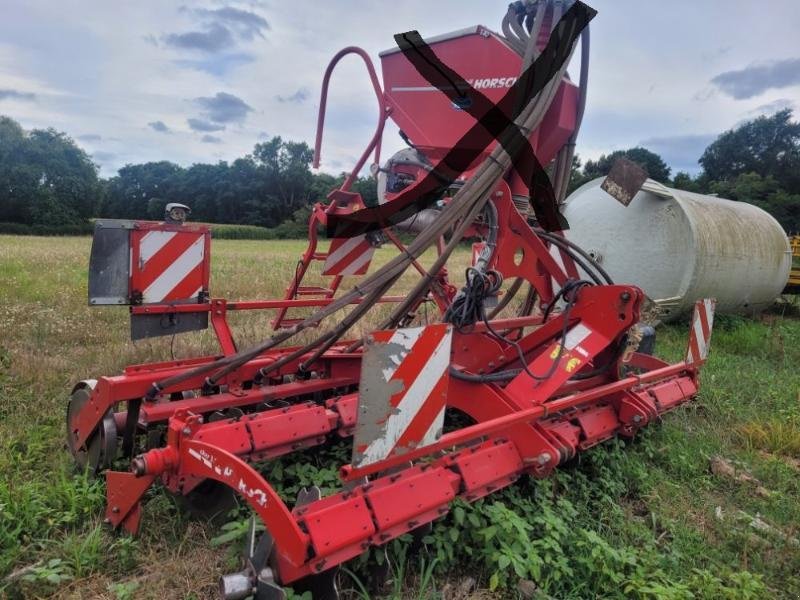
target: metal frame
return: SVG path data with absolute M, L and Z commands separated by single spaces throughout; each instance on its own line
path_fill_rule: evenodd
M 87 445 L 110 410 L 118 427 L 124 430 L 131 471 L 106 471 L 108 523 L 135 533 L 140 528 L 143 495 L 158 480 L 172 493 L 185 495 L 207 478 L 233 489 L 263 521 L 272 539 L 270 566 L 279 583 L 288 584 L 319 573 L 444 515 L 457 497 L 471 502 L 512 483 L 523 473 L 542 478 L 574 455 L 616 435 L 632 436 L 642 427 L 690 399 L 698 392 L 698 373 L 706 356 L 670 365 L 649 355 L 614 353 L 638 319 L 644 293 L 631 285 L 598 285 L 579 289 L 569 312 L 557 310 L 475 324 L 469 330 L 453 331 L 449 365 L 467 377 L 451 377 L 446 392 L 446 407 L 467 413 L 475 424 L 441 435 L 431 442 L 373 462 L 340 466 L 344 490 L 322 499 L 309 494 L 292 511 L 252 464 L 353 434 L 358 419 L 363 350 L 351 340 L 338 342 L 308 364 L 314 354 L 292 357 L 297 347 L 272 348 L 210 384 L 201 374 L 153 394 L 153 384 L 219 359 L 219 355 L 130 366 L 119 376 L 99 378 L 88 400 L 68 427 L 74 448 Z M 216 298 L 206 303 L 166 304 L 131 307 L 132 315 L 208 313 L 224 357 L 235 354 L 237 347 L 227 319 L 228 311 L 277 309 L 273 327 L 287 326 L 287 309 L 330 304 L 342 280 L 338 275 L 327 288 L 302 288 L 301 282 L 311 262 L 327 258 L 317 250 L 317 227 L 331 214 L 345 214 L 364 207 L 361 197 L 348 189 L 373 150 L 378 163 L 382 132 L 391 109 L 367 53 L 351 46 L 336 55 L 327 68 L 323 82 L 314 162 L 318 166 L 329 80 L 335 66 L 342 57 L 355 53 L 364 60 L 380 106 L 376 132 L 343 185 L 328 196 L 329 204 L 315 204 L 309 223 L 309 245 L 283 299 L 237 302 Z M 501 181 L 491 195 L 498 219 L 498 237 L 487 267 L 531 283 L 544 307 L 556 302 L 558 289 L 577 277 L 577 268 L 562 251 L 560 265 L 550 244 L 534 232 L 514 206 L 509 182 Z M 166 425 L 165 441 L 134 457 L 133 435 Z M 443 313 L 457 292 L 443 269 L 432 288 L 432 298 Z M 526 368 L 508 380 L 490 382 L 479 377 L 520 366 L 520 352 Z M 566 128 L 558 107 L 553 136 L 562 136 Z M 402 253 L 404 244 L 387 229 L 386 236 Z M 480 234 L 484 225 L 476 222 L 469 233 Z M 379 302 L 397 302 L 404 298 L 386 296 Z M 280 364 L 265 377 L 261 368 Z M 495 331 L 515 332 L 500 340 Z M 415 360 L 413 349 L 403 360 Z M 452 39 L 465 44 L 464 35 Z

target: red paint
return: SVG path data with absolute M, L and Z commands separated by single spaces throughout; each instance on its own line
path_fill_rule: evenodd
M 140 425 L 168 422 L 166 445 L 147 452 L 136 461 L 139 474 L 107 472 L 108 518 L 113 525 L 138 530 L 143 494 L 158 477 L 174 493 L 182 493 L 208 477 L 231 487 L 255 510 L 276 541 L 273 569 L 285 585 L 348 560 L 374 545 L 384 544 L 446 513 L 456 497 L 471 502 L 511 483 L 524 473 L 542 477 L 576 454 L 615 435 L 633 436 L 637 429 L 696 395 L 699 363 L 669 365 L 655 358 L 634 353 L 627 365 L 643 372 L 621 378 L 615 364 L 607 372 L 579 381 L 571 378 L 600 365 L 639 318 L 642 292 L 631 285 L 582 287 L 566 324 L 570 332 L 585 326 L 586 337 L 556 357 L 566 316 L 555 310 L 545 322 L 540 314 L 492 321 L 495 331 L 514 330 L 528 369 L 541 377 L 553 371 L 543 382 L 523 373 L 504 383 L 479 383 L 452 378 L 446 391 L 434 387 L 437 402 L 423 408 L 398 443 L 406 451 L 360 468 L 344 465 L 341 478 L 354 482 L 368 476 L 370 481 L 291 510 L 251 464 L 352 434 L 358 418 L 358 394 L 352 392 L 361 371 L 361 351 L 344 352 L 351 342 L 336 344 L 313 365 L 314 378 L 294 377 L 304 356 L 288 362 L 261 381 L 258 371 L 296 350 L 276 347 L 220 380 L 227 390 L 173 401 L 169 395 L 202 388 L 205 379 L 200 375 L 141 404 Z M 476 122 L 436 90 L 398 89 L 431 87 L 399 52 L 382 56 L 385 93 L 365 51 L 351 47 L 336 55 L 326 71 L 320 104 L 315 161 L 319 161 L 328 85 L 334 67 L 343 56 L 355 54 L 363 58 L 378 101 L 378 121 L 375 134 L 341 188 L 330 193 L 327 204 L 315 204 L 309 224 L 309 244 L 282 300 L 196 303 L 131 307 L 134 314 L 208 312 L 224 356 L 237 350 L 227 319 L 228 310 L 278 309 L 272 326 L 286 326 L 288 309 L 329 305 L 343 279 L 336 275 L 326 287 L 300 285 L 312 261 L 324 261 L 329 254 L 317 249 L 317 228 L 332 214 L 348 214 L 364 206 L 361 196 L 348 189 L 373 150 L 377 163 L 385 119 L 392 118 L 434 163 Z M 498 213 L 498 239 L 489 267 L 530 282 L 545 305 L 554 299 L 553 281 L 559 286 L 578 274 L 573 262 L 565 259 L 563 268 L 512 205 L 512 194 L 528 194 L 525 184 L 512 172 L 491 194 Z M 506 79 L 518 73 L 521 59 L 489 31 L 481 27 L 473 33 L 431 45 L 438 56 L 467 79 L 490 81 L 476 86 L 495 103 L 505 94 L 504 86 L 491 86 L 492 79 Z M 204 357 L 131 366 L 121 376 L 100 378 L 93 395 L 73 425 L 80 443 L 86 440 L 108 409 L 145 396 L 155 382 L 219 358 Z M 452 365 L 473 375 L 519 368 L 519 354 L 509 340 L 497 340 L 481 322 L 469 331 L 452 335 Z M 555 156 L 574 130 L 577 89 L 565 79 L 538 130 L 529 137 L 543 165 Z M 445 326 L 429 326 L 392 376 L 407 390 L 440 340 Z M 444 403 L 471 416 L 476 423 L 451 432 L 425 448 L 412 448 Z M 442 312 L 457 290 L 441 272 L 432 293 Z M 252 412 L 237 418 L 203 424 L 202 415 L 239 406 Z M 140 224 L 136 237 L 150 230 L 177 230 L 172 226 Z M 409 189 L 418 192 L 434 183 L 420 178 Z M 161 268 L 178 250 L 157 256 Z M 375 332 L 375 338 L 385 342 L 394 332 Z M 138 263 L 139 245 L 133 245 L 132 257 Z M 389 194 L 387 202 L 399 200 L 404 194 Z M 381 302 L 395 302 L 404 298 L 385 296 Z M 202 228 L 193 227 L 193 235 L 207 235 Z M 201 274 L 207 290 L 208 270 Z M 495 146 L 493 141 L 475 163 Z M 389 236 L 402 252 L 403 243 Z M 391 398 L 396 407 L 402 393 Z M 711 334 L 707 320 L 702 332 Z
M 140 221 L 135 223 L 135 228 L 130 231 L 130 242 L 131 254 L 129 290 L 133 293 L 142 293 L 194 243 L 201 239 L 204 250 L 202 260 L 181 281 L 174 281 L 172 288 L 160 302 L 151 305 L 163 304 L 168 306 L 172 302 L 178 301 L 197 300 L 189 294 L 194 294 L 198 289 L 207 294 L 209 289 L 210 273 L 210 229 L 206 225 L 165 223 Z M 156 252 L 150 258 L 143 266 L 141 262 L 141 241 L 151 232 L 171 232 L 176 234 Z

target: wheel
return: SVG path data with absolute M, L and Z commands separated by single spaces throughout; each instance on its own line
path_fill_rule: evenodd
M 79 470 L 87 471 L 93 476 L 103 469 L 108 468 L 116 456 L 117 444 L 117 433 L 116 424 L 111 410 L 109 410 L 89 437 L 83 447 L 77 448 L 75 441 L 75 429 L 73 423 L 84 406 L 88 402 L 96 382 L 91 380 L 80 383 L 75 387 L 68 403 L 66 419 L 67 431 L 67 444 Z

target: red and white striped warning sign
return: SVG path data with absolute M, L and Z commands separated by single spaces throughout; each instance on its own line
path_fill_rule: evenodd
M 330 276 L 343 275 L 363 275 L 368 269 L 376 248 L 367 239 L 366 234 L 347 238 L 332 238 L 330 248 L 323 269 L 323 275 Z
M 207 274 L 206 255 L 207 233 L 199 231 L 148 230 L 132 240 L 132 254 L 131 289 L 141 292 L 143 303 L 155 303 L 195 298 L 207 285 Z
M 368 341 L 362 360 L 361 381 L 359 391 L 358 419 L 354 436 L 353 466 L 364 466 L 413 449 L 434 443 L 441 436 L 447 392 L 452 330 L 448 324 L 436 324 L 423 327 L 374 332 Z
M 696 301 L 692 322 L 686 359 L 687 363 L 701 362 L 706 360 L 709 352 L 710 341 L 713 324 L 713 320 L 716 301 L 713 299 L 704 299 Z

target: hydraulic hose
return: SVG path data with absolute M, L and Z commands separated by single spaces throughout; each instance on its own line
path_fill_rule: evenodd
M 591 277 L 596 278 L 593 271 L 601 276 L 607 284 L 613 285 L 614 283 L 611 277 L 599 263 L 589 254 L 578 245 L 564 237 L 536 228 L 533 228 L 536 234 L 562 249 Z M 586 260 L 591 267 L 587 267 L 580 259 L 576 260 L 576 254 Z M 600 281 L 595 282 L 600 283 Z
M 288 340 L 346 307 L 359 298 L 363 298 L 339 324 L 291 354 L 298 356 L 321 346 L 329 347 L 337 340 L 369 310 L 380 296 L 390 289 L 412 262 L 445 233 L 455 228 L 451 239 L 425 277 L 421 279 L 406 299 L 397 306 L 389 320 L 390 324 L 402 317 L 428 289 L 467 229 L 483 209 L 490 194 L 511 166 L 512 159 L 518 154 L 527 140 L 518 135 L 518 131 L 532 131 L 538 126 L 548 109 L 564 75 L 574 48 L 574 42 L 565 61 L 537 95 L 529 100 L 515 120 L 500 136 L 499 141 L 489 156 L 440 213 L 433 226 L 424 231 L 407 247 L 406 252 L 391 260 L 348 292 L 286 331 L 280 332 L 256 346 L 154 383 L 147 397 L 153 398 L 164 389 L 195 377 L 213 372 L 206 382 L 211 385 L 269 349 Z M 539 50 L 529 48 L 536 45 L 536 39 L 527 34 L 525 28 L 513 27 L 513 31 L 524 45 L 520 49 L 512 45 L 520 54 L 535 60 Z M 543 0 L 528 3 L 529 9 L 536 8 L 535 28 L 550 4 L 558 4 L 557 0 Z M 529 66 L 523 61 L 523 70 Z

